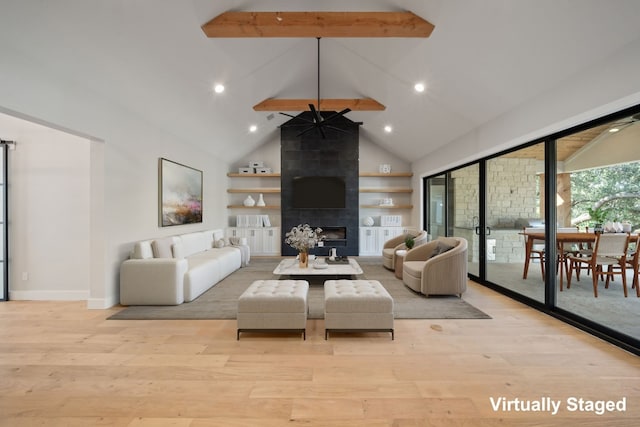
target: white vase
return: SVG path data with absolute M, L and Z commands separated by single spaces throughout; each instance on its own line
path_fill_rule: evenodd
M 370 227 L 374 225 L 374 221 L 372 217 L 367 217 L 363 220 L 363 224 L 366 226 Z
M 263 198 L 263 194 L 261 192 L 259 195 L 259 198 L 256 204 L 258 206 L 266 206 L 265 202 Z
M 256 202 L 255 201 L 249 194 L 246 199 L 244 201 L 244 206 L 250 207 L 254 206 Z

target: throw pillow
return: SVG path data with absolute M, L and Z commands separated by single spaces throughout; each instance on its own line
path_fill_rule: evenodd
M 229 241 L 231 245 L 236 246 L 240 245 L 240 237 L 229 237 Z
M 431 254 L 430 258 L 432 258 L 436 256 L 446 252 L 454 248 L 454 246 L 451 246 L 441 242 L 438 242 L 436 246 Z
M 169 237 L 165 238 L 159 239 L 153 241 L 151 246 L 153 252 L 154 258 L 173 258 L 172 248 L 173 242 L 173 238 Z
M 214 244 L 215 244 L 215 248 L 223 248 L 225 245 L 225 243 L 223 239 L 219 239 L 217 240 L 216 240 Z

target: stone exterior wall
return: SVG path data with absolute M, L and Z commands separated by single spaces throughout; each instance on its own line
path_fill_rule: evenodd
M 487 243 L 495 243 L 494 253 L 489 255 L 489 262 L 524 262 L 524 241 L 522 236 L 518 234 L 521 230 L 515 226 L 515 221 L 521 218 L 540 218 L 539 205 L 538 162 L 534 159 L 521 159 L 504 157 L 490 160 L 487 165 L 487 224 L 492 230 Z M 478 217 L 478 168 L 470 167 L 452 172 L 454 180 L 454 200 L 455 204 L 454 225 L 456 235 L 469 237 L 469 259 L 478 262 L 477 245 L 477 237 L 474 232 Z

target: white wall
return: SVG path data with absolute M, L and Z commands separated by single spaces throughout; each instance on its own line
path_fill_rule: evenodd
M 422 178 L 478 159 L 483 157 L 588 121 L 640 103 L 640 40 L 637 40 L 610 57 L 555 87 L 499 117 L 489 122 L 438 150 L 412 163 L 414 196 L 413 204 L 418 207 L 422 205 L 421 194 Z M 414 209 L 414 219 L 418 225 L 422 216 L 421 208 Z
M 208 228 L 224 227 L 226 223 L 226 208 L 225 201 L 227 164 L 190 144 L 179 136 L 166 133 L 160 125 L 146 122 L 114 101 L 101 98 L 61 76 L 50 72 L 44 64 L 39 64 L 9 48 L 3 51 L 3 67 L 0 82 L 0 112 L 35 121 L 91 139 L 89 154 L 91 197 L 89 210 L 90 248 L 90 281 L 87 285 L 89 308 L 105 308 L 118 303 L 119 267 L 136 240 L 181 233 Z M 204 216 L 202 224 L 162 228 L 158 227 L 158 160 L 160 156 L 202 170 L 204 174 Z M 47 220 L 45 213 L 37 213 L 39 219 Z M 96 141 L 104 141 L 101 147 Z
M 20 141 L 9 153 L 8 183 L 9 187 L 8 213 L 10 266 L 9 271 L 9 299 L 86 300 L 89 295 L 90 265 L 90 214 L 90 183 L 89 166 L 90 144 L 88 140 L 12 117 L 0 114 L 0 135 L 5 139 Z

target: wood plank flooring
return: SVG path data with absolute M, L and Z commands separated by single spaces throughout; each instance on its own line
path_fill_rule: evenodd
M 444 426 L 640 426 L 640 358 L 471 282 L 463 298 L 492 316 L 492 320 L 396 320 L 396 340 L 392 341 L 388 333 L 334 334 L 325 342 L 322 320 L 309 320 L 306 342 L 298 334 L 282 335 L 243 334 L 237 342 L 235 320 L 161 321 L 105 321 L 116 310 L 86 310 L 84 302 L 0 302 L 0 426 L 175 426 L 179 427 L 248 426 Z M 493 411 L 491 397 L 526 400 L 549 398 L 562 401 L 557 416 L 547 412 Z M 626 411 L 597 415 L 592 412 L 569 411 L 566 399 L 572 397 L 596 401 L 626 399 Z

